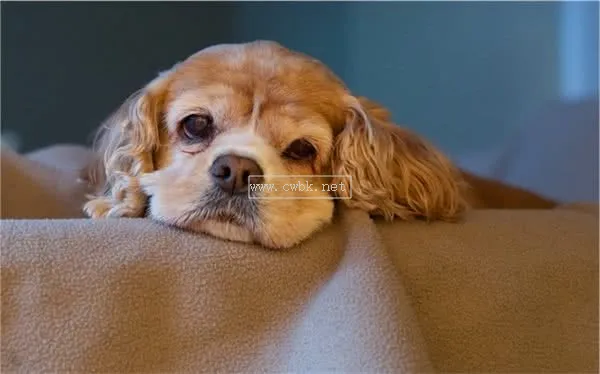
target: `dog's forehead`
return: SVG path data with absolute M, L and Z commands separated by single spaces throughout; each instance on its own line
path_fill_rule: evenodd
M 294 73 L 303 73 L 305 80 L 322 81 L 326 84 L 343 86 L 343 82 L 324 64 L 312 57 L 286 48 L 277 43 L 269 41 L 257 41 L 249 43 L 233 44 L 222 44 L 209 47 L 199 51 L 186 59 L 179 65 L 187 67 L 191 70 L 203 68 L 213 70 L 217 68 L 229 73 L 251 74 L 259 78 L 284 79 Z
M 287 49 L 276 43 L 259 41 L 245 44 L 228 44 L 213 46 L 198 52 L 177 65 L 173 70 L 170 92 L 172 99 L 188 91 L 201 89 L 213 85 L 226 85 L 233 89 L 237 95 L 243 95 L 250 103 L 258 99 L 266 103 L 278 105 L 293 104 L 304 105 L 335 121 L 342 120 L 340 110 L 343 106 L 343 97 L 347 90 L 343 83 L 321 62 L 308 56 Z

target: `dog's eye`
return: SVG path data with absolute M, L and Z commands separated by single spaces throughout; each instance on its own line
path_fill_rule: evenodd
M 204 114 L 192 114 L 184 118 L 181 122 L 181 127 L 183 135 L 186 139 L 194 141 L 195 140 L 200 140 L 204 139 L 208 137 L 212 134 L 213 128 L 213 119 L 210 115 Z
M 316 153 L 315 147 L 308 141 L 304 139 L 297 139 L 292 142 L 286 149 L 283 153 L 285 157 L 296 160 L 309 160 L 315 157 Z

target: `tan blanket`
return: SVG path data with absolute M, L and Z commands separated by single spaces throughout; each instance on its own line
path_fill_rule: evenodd
M 363 212 L 342 210 L 333 225 L 294 249 L 278 252 L 179 231 L 145 220 L 1 220 L 1 372 L 290 372 L 503 372 L 598 372 L 598 217 L 597 208 L 575 207 L 550 211 L 475 211 L 461 224 L 389 223 L 374 222 Z

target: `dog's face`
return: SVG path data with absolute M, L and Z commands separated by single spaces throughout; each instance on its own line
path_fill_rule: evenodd
M 101 143 L 102 166 L 106 181 L 103 195 L 89 202 L 85 208 L 91 217 L 149 216 L 165 223 L 231 240 L 260 243 L 271 248 L 289 247 L 301 241 L 332 220 L 335 198 L 351 207 L 386 217 L 441 219 L 454 219 L 464 208 L 459 175 L 447 159 L 418 137 L 390 123 L 387 111 L 368 100 L 354 97 L 337 77 L 318 61 L 271 42 L 255 42 L 246 44 L 220 45 L 202 50 L 161 75 L 131 97 L 107 122 Z

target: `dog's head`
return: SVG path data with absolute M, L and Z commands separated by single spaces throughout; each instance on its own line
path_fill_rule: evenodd
M 130 97 L 105 125 L 100 143 L 105 177 L 105 195 L 89 202 L 85 208 L 90 216 L 148 216 L 166 223 L 236 241 L 257 242 L 272 248 L 290 247 L 331 221 L 336 201 L 387 218 L 455 219 L 465 208 L 460 174 L 443 155 L 421 138 L 391 123 L 388 111 L 369 100 L 353 96 L 343 83 L 322 63 L 305 55 L 291 51 L 274 42 L 258 41 L 253 43 L 220 45 L 202 50 L 162 74 Z

